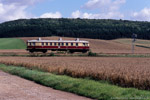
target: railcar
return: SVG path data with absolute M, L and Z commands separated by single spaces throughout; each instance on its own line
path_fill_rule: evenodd
M 89 42 L 87 41 L 79 40 L 79 38 L 78 38 L 75 40 L 62 40 L 62 38 L 61 38 L 58 40 L 43 40 L 40 38 L 36 40 L 28 40 L 27 43 L 27 50 L 32 53 L 35 52 L 41 52 L 45 53 L 49 50 L 56 51 L 68 51 L 72 53 L 75 52 L 80 52 L 87 53 L 85 52 L 89 51 Z

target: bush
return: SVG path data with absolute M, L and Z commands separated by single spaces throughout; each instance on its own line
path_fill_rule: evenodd
M 97 56 L 97 53 L 94 53 L 90 51 L 88 54 L 88 56 Z
M 55 55 L 52 51 L 49 56 L 55 56 Z

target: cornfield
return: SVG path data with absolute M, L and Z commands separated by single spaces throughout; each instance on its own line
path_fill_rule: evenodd
M 45 71 L 61 74 L 69 75 L 73 77 L 90 77 L 96 80 L 106 80 L 116 85 L 122 86 L 125 87 L 134 87 L 140 89 L 150 90 L 150 58 L 134 58 L 108 57 L 82 57 L 0 57 L 0 63 L 8 64 L 9 65 L 13 65 L 22 66 L 30 68 L 34 67 L 45 70 Z

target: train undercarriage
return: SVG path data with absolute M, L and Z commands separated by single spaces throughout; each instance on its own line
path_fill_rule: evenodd
M 62 51 L 72 53 L 77 52 L 86 53 L 90 50 L 88 50 L 84 49 L 86 50 L 80 49 L 82 50 L 78 49 L 69 49 L 71 50 L 65 49 L 49 49 L 52 51 Z M 39 52 L 43 52 L 44 53 L 48 52 L 48 49 L 27 49 L 30 53 Z

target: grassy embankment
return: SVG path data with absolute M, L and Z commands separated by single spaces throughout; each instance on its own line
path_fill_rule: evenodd
M 26 45 L 23 40 L 14 38 L 0 38 L 0 49 L 26 49 Z
M 0 69 L 11 74 L 16 75 L 17 75 L 26 79 L 28 79 L 40 84 L 56 89 L 65 91 L 74 93 L 80 95 L 88 97 L 95 99 L 102 100 L 111 100 L 111 99 L 115 100 L 119 99 L 120 100 L 128 99 L 132 100 L 143 99 L 150 100 L 150 92 L 148 91 L 140 90 L 132 88 L 124 88 L 116 86 L 104 81 L 96 81 L 88 79 L 74 78 L 68 76 L 62 75 L 57 75 L 46 72 L 40 70 L 32 69 L 32 70 L 22 67 L 11 66 L 7 66 L 3 64 L 0 64 Z

